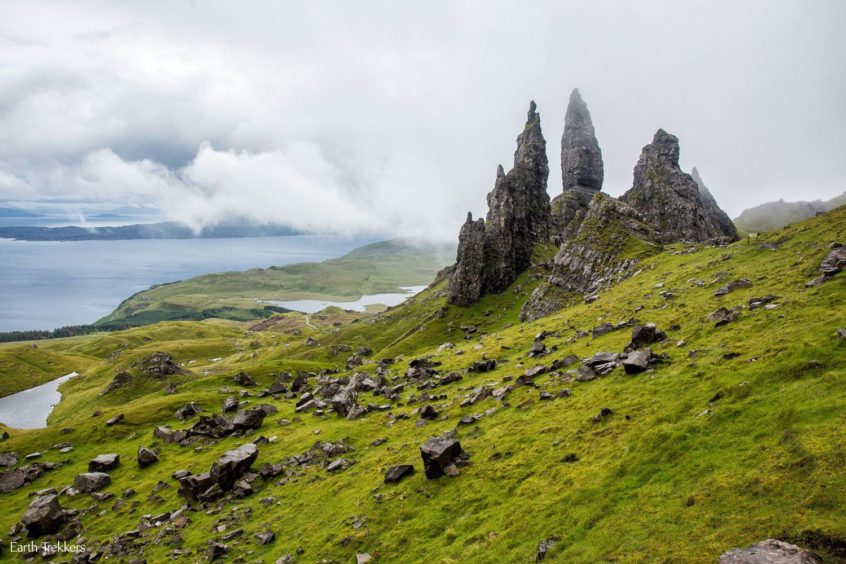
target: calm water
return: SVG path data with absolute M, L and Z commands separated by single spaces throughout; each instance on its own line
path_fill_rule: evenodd
M 28 429 L 43 428 L 47 426 L 47 418 L 55 406 L 61 399 L 61 394 L 57 391 L 60 384 L 77 375 L 78 373 L 74 372 L 43 384 L 5 397 L 0 398 L 0 422 L 10 427 L 21 429 Z
M 221 239 L 145 240 L 57 242 L 29 242 L 0 239 L 0 331 L 37 329 L 48 330 L 62 326 L 91 323 L 111 312 L 122 300 L 154 284 L 176 281 L 207 273 L 285 265 L 300 262 L 317 262 L 340 256 L 372 240 L 310 235 L 306 236 Z
M 360 311 L 366 311 L 366 306 L 378 304 L 388 306 L 394 306 L 401 303 L 410 297 L 422 291 L 427 286 L 416 286 L 412 287 L 402 287 L 407 292 L 402 294 L 393 293 L 366 295 L 355 301 L 344 302 L 313 300 L 269 301 L 265 302 L 296 311 L 310 314 L 318 312 L 330 306 L 337 306 L 347 310 Z

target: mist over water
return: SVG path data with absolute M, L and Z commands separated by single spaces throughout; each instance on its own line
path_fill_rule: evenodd
M 370 239 L 312 235 L 306 236 L 216 239 L 94 241 L 64 242 L 28 242 L 0 239 L 0 331 L 27 330 L 50 330 L 61 326 L 91 323 L 108 314 L 124 299 L 153 285 L 180 280 L 207 273 L 284 265 L 302 262 L 317 262 L 340 256 L 355 248 L 374 241 Z

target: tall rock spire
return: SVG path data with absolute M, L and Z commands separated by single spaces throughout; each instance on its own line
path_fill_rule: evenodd
M 561 164 L 563 188 L 564 191 L 577 187 L 598 191 L 602 188 L 604 172 L 601 150 L 597 141 L 590 113 L 577 88 L 571 93 L 565 117 L 564 131 L 561 141 Z
M 517 148 L 514 155 L 514 166 L 507 174 L 498 166 L 494 189 L 487 195 L 488 211 L 486 220 L 473 222 L 470 215 L 461 230 L 457 259 L 449 284 L 449 302 L 459 305 L 470 305 L 484 295 L 503 292 L 529 264 L 535 243 L 548 240 L 550 231 L 550 203 L 547 191 L 548 165 L 545 140 L 543 136 L 536 106 L 533 100 L 530 105 L 526 124 L 517 139 Z
M 715 199 L 702 180 L 696 167 L 692 167 L 691 176 L 697 185 L 699 189 L 700 198 L 705 208 L 706 214 L 710 217 L 713 222 L 717 224 L 721 232 L 734 239 L 738 238 L 736 228 L 734 224 L 727 214 L 721 209 Z
M 690 175 L 681 171 L 679 164 L 679 145 L 677 137 L 659 129 L 650 144 L 644 147 L 634 171 L 633 187 L 620 198 L 639 212 L 659 230 L 661 242 L 669 243 L 682 241 L 697 242 L 715 241 L 720 239 L 737 240 L 737 235 L 732 224 L 724 225 L 715 220 L 713 210 L 709 210 L 700 195 L 700 188 Z

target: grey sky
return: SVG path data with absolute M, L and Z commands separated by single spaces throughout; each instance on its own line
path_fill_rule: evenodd
M 530 98 L 537 101 L 550 157 L 550 195 L 561 192 L 558 154 L 565 107 L 571 88 L 579 87 L 591 110 L 605 161 L 605 191 L 617 196 L 629 187 L 640 150 L 659 126 L 680 137 L 683 169 L 696 168 L 730 216 L 764 201 L 830 198 L 846 189 L 846 1 L 754 1 L 414 2 L 104 1 L 0 1 L 0 202 L 57 200 L 105 205 L 129 203 L 160 206 L 168 216 L 198 224 L 235 214 L 261 221 L 277 221 L 308 229 L 383 233 L 453 239 L 468 209 L 481 214 L 499 162 L 508 168 Z

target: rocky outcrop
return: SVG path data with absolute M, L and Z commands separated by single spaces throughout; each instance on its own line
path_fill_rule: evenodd
M 658 230 L 659 241 L 665 243 L 686 242 L 715 242 L 737 240 L 737 234 L 733 227 L 728 230 L 712 217 L 700 196 L 699 187 L 692 177 L 679 168 L 679 139 L 659 128 L 652 142 L 644 147 L 634 171 L 633 187 L 619 198 L 644 216 L 648 222 Z
M 626 204 L 598 192 L 591 201 L 586 215 L 576 235 L 561 246 L 553 261 L 552 271 L 547 282 L 537 287 L 521 311 L 521 320 L 537 319 L 559 309 L 568 302 L 566 293 L 577 294 L 593 293 L 598 289 L 623 279 L 633 273 L 640 259 L 655 253 L 661 248 L 657 244 L 658 234 L 637 211 Z
M 532 250 L 537 242 L 549 240 L 550 231 L 550 206 L 547 191 L 548 165 L 545 140 L 541 130 L 540 117 L 536 110 L 536 104 L 531 102 L 527 121 L 522 133 L 518 136 L 513 168 L 506 174 L 502 167 L 498 167 L 494 189 L 487 196 L 489 210 L 485 221 L 473 221 L 470 215 L 461 230 L 457 260 L 450 280 L 448 298 L 451 303 L 459 305 L 470 305 L 483 295 L 502 292 L 530 265 Z
M 564 130 L 561 142 L 561 166 L 563 187 L 564 191 L 576 188 L 581 188 L 597 191 L 601 190 L 604 176 L 602 154 L 595 133 L 590 113 L 577 88 L 571 94 L 566 112 Z
M 823 560 L 814 554 L 795 545 L 774 539 L 768 539 L 744 549 L 733 549 L 721 555 L 718 560 L 719 564 L 820 564 Z
M 593 197 L 598 192 L 578 187 L 574 187 L 555 197 L 551 202 L 551 222 L 553 234 L 551 240 L 558 245 L 573 238 L 577 233 L 587 214 L 589 204 Z
M 702 180 L 696 167 L 692 167 L 691 175 L 699 190 L 700 199 L 705 209 L 706 215 L 710 218 L 713 223 L 717 225 L 722 233 L 734 240 L 738 238 L 737 230 L 734 224 L 727 214 L 720 208 L 715 199 Z

